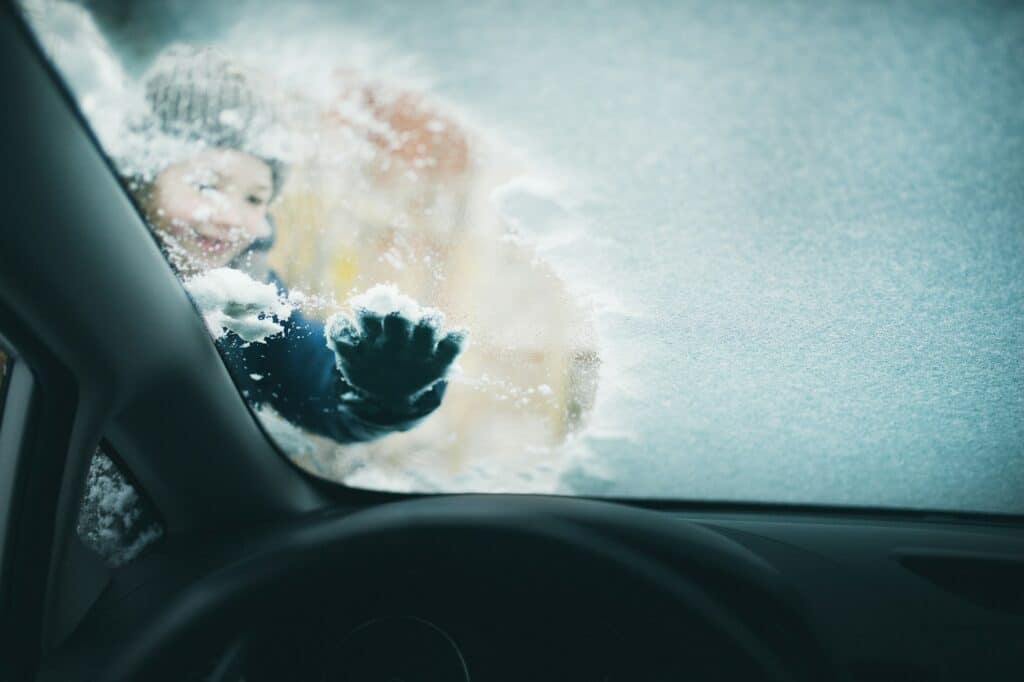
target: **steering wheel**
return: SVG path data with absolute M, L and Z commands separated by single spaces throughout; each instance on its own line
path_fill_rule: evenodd
M 90 679 L 182 679 L 182 665 L 213 654 L 241 633 L 257 630 L 273 635 L 249 637 L 249 658 L 258 661 L 275 646 L 288 650 L 286 628 L 273 625 L 310 620 L 319 639 L 302 634 L 304 648 L 290 650 L 308 680 L 461 682 L 468 679 L 515 679 L 494 671 L 477 678 L 471 660 L 468 669 L 453 638 L 423 615 L 445 612 L 450 620 L 472 623 L 515 621 L 517 627 L 490 631 L 543 633 L 568 640 L 574 636 L 562 623 L 611 634 L 593 635 L 584 648 L 571 644 L 568 651 L 587 651 L 604 666 L 599 677 L 581 675 L 580 680 L 736 679 L 787 682 L 841 678 L 793 604 L 797 601 L 778 572 L 752 552 L 714 531 L 663 512 L 583 499 L 501 495 L 422 498 L 379 505 L 354 513 L 332 512 L 291 522 L 207 554 L 198 577 L 183 577 L 179 588 L 170 589 L 163 578 L 150 577 L 164 597 L 127 617 L 111 604 L 108 613 L 120 638 L 117 647 L 97 648 L 103 643 L 80 636 L 70 650 L 106 651 L 90 673 Z M 444 678 L 431 663 L 402 667 L 398 661 L 416 659 L 430 643 L 451 664 Z M 532 680 L 567 679 L 564 666 L 548 675 L 538 662 L 529 674 Z M 517 660 L 543 661 L 544 651 L 527 651 L 522 647 Z M 146 589 L 139 586 L 121 600 L 125 609 Z M 246 673 L 246 680 L 263 680 L 258 673 Z M 258 671 L 274 667 L 250 663 Z M 166 566 L 169 557 L 152 557 Z

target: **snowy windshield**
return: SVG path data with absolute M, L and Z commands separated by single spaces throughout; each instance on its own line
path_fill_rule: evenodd
M 779 3 L 614 2 L 218 3 L 24 0 L 26 14 L 203 317 L 239 389 L 282 452 L 307 472 L 353 487 L 397 491 L 553 492 L 582 495 L 1024 512 L 1024 94 L 1024 9 L 1007 3 L 802 1 Z

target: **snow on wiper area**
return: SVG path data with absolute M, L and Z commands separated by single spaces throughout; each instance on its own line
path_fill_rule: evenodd
M 92 459 L 87 473 L 84 493 L 79 511 L 76 531 L 83 543 L 102 558 L 106 564 L 112 568 L 122 566 L 135 558 L 147 547 L 163 536 L 164 530 L 145 500 L 108 455 L 97 449 Z
M 281 296 L 276 286 L 258 282 L 242 271 L 230 268 L 216 268 L 185 280 L 184 285 L 202 314 L 208 328 L 215 339 L 222 338 L 229 330 L 247 342 L 264 343 L 267 339 L 283 332 L 282 322 L 290 317 L 294 309 L 293 305 Z

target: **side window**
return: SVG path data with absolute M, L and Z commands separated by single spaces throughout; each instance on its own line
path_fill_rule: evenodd
M 2 413 L 4 405 L 7 390 L 7 380 L 9 373 L 9 365 L 12 361 L 2 348 L 0 348 L 0 413 Z
M 108 445 L 102 443 L 93 454 L 87 474 L 76 526 L 77 535 L 84 545 L 103 559 L 107 566 L 115 568 L 131 561 L 164 535 L 164 528 L 153 505 L 119 462 Z

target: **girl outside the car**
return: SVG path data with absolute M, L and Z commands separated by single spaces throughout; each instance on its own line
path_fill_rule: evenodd
M 125 180 L 164 250 L 182 278 L 225 267 L 240 269 L 276 286 L 282 297 L 288 294 L 282 282 L 262 264 L 275 236 L 268 210 L 281 189 L 286 166 L 274 148 L 275 117 L 271 106 L 254 85 L 253 77 L 213 50 L 176 45 L 160 55 L 145 82 L 146 113 L 141 124 L 161 157 L 157 166 L 144 175 L 133 175 Z M 382 314 L 358 309 L 358 324 L 331 338 L 332 348 L 325 344 L 324 324 L 294 311 L 282 324 L 284 332 L 251 344 L 230 331 L 217 341 L 240 390 L 255 403 L 269 406 L 292 423 L 341 443 L 365 441 L 412 428 L 440 405 L 446 387 L 445 374 L 461 349 L 464 337 L 456 331 L 442 336 L 435 321 L 428 317 L 416 322 L 400 313 Z

